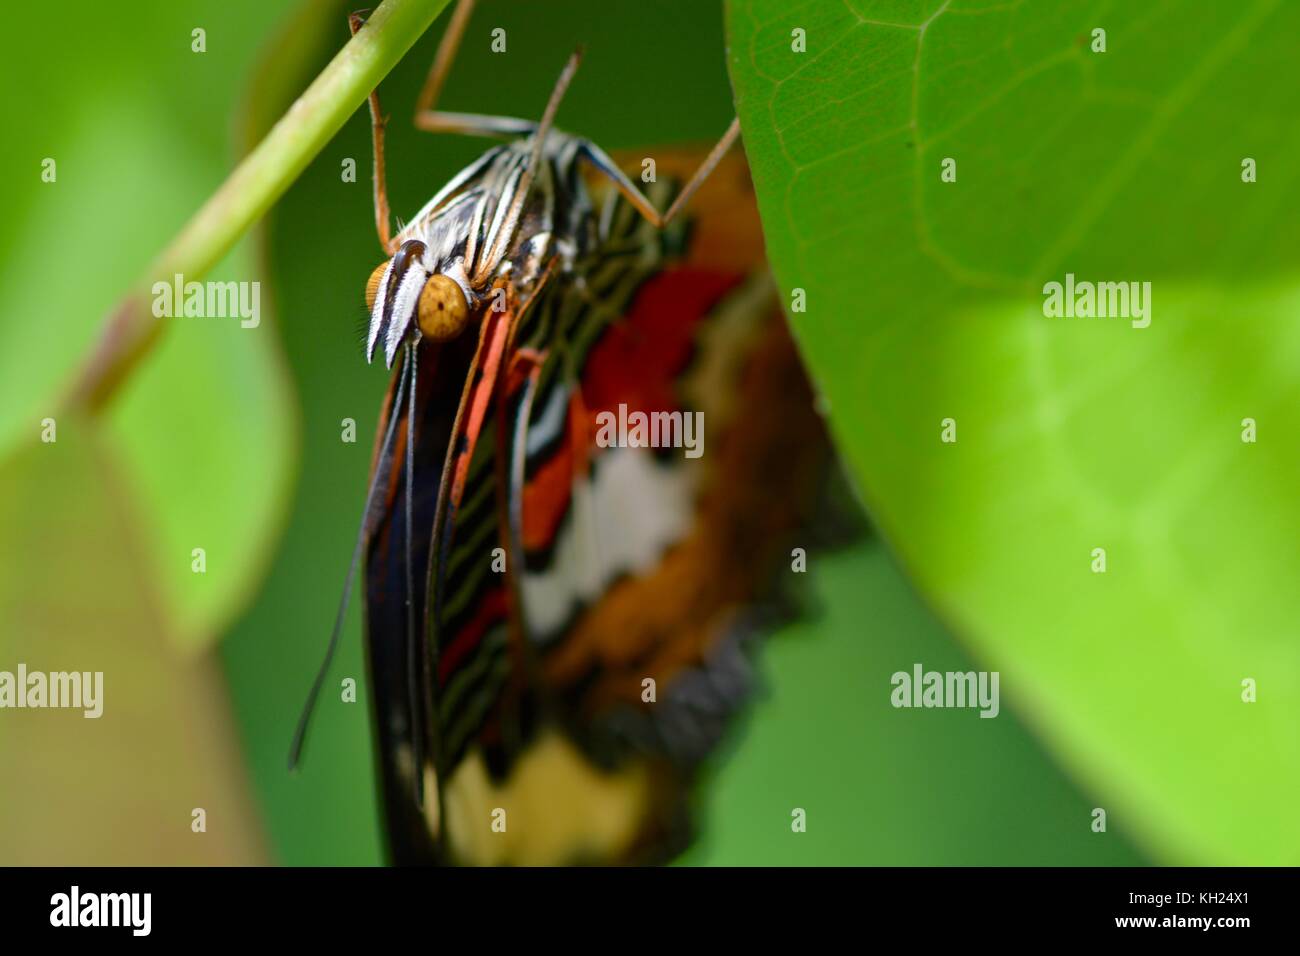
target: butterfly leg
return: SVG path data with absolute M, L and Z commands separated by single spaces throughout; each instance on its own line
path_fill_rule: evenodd
M 392 241 L 390 210 L 386 189 L 384 150 L 384 131 L 386 121 L 382 114 L 376 90 L 369 94 L 369 109 L 371 118 L 373 157 L 373 183 L 375 218 L 377 233 L 381 245 L 386 252 L 390 253 L 394 252 Z M 365 22 L 360 12 L 354 12 L 349 15 L 349 28 L 354 37 Z
M 647 220 L 657 228 L 663 228 L 677 215 L 707 178 L 739 136 L 740 130 L 738 118 L 733 120 L 725 133 L 690 179 L 683 187 L 667 211 L 661 215 L 644 195 L 618 167 L 606 153 L 593 143 L 588 142 L 583 145 L 582 154 L 598 172 L 607 177 L 631 205 Z
M 445 132 L 492 137 L 512 138 L 532 134 L 537 124 L 521 118 L 438 111 L 434 107 L 459 48 L 475 4 L 475 0 L 459 0 L 446 31 L 441 39 L 428 75 L 417 100 L 413 124 L 420 130 L 431 132 Z

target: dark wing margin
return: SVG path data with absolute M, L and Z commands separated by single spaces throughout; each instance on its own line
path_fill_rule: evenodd
M 423 690 L 426 685 L 425 663 L 417 658 L 414 674 L 407 639 L 407 573 L 415 581 L 413 614 L 416 622 L 424 622 L 427 602 L 425 586 L 431 551 L 430 531 L 438 504 L 448 447 L 461 401 L 461 390 L 473 358 L 474 342 L 458 340 L 420 357 L 414 400 L 415 429 L 412 451 L 411 526 L 409 566 L 406 527 L 406 469 L 398 466 L 397 449 L 405 451 L 408 426 L 408 401 L 394 401 L 407 360 L 405 351 L 380 417 L 379 432 L 383 435 L 395 421 L 395 437 L 386 455 L 378 447 L 372 471 L 382 476 L 366 551 L 366 588 L 365 642 L 381 806 L 389 861 L 397 865 L 437 863 L 440 855 L 425 812 L 416 802 L 416 778 L 415 739 L 417 725 L 426 727 L 425 739 L 434 742 L 425 694 L 420 693 L 412 708 L 411 683 Z M 431 792 L 425 798 L 426 808 L 435 798 Z

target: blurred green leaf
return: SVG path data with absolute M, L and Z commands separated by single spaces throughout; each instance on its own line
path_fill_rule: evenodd
M 1167 862 L 1278 864 L 1300 861 L 1300 651 L 1294 638 L 1300 595 L 1293 585 L 1300 514 L 1294 491 L 1300 460 L 1300 113 L 1289 74 L 1300 7 L 1275 2 L 1158 4 L 1012 3 L 971 0 L 861 0 L 791 7 L 779 0 L 733 0 L 729 5 L 730 65 L 772 263 L 785 294 L 805 289 L 808 309 L 790 316 L 872 513 L 931 603 L 970 641 L 977 660 L 1002 672 L 1004 696 L 1139 839 Z M 1147 329 L 1122 320 L 1045 318 L 1042 286 L 1070 272 L 1085 281 L 1151 281 L 1154 318 Z M 1259 421 L 1258 444 L 1241 441 L 1242 419 Z M 1242 183 L 1243 158 L 1258 161 L 1259 182 Z M 1107 549 L 1107 573 L 1091 572 L 1093 548 Z M 944 418 L 957 421 L 958 442 L 939 441 Z M 1241 701 L 1244 678 L 1258 682 L 1258 703 Z M 940 181 L 943 159 L 956 159 L 957 181 Z M 1092 30 L 1106 29 L 1107 52 L 1092 52 Z M 806 30 L 807 53 L 792 50 L 794 29 Z
M 14 674 L 22 663 L 31 672 L 102 672 L 99 718 L 86 718 L 83 709 L 6 709 L 0 722 L 0 759 L 5 783 L 0 788 L 0 862 L 6 865 L 252 865 L 267 861 L 263 839 L 231 720 L 223 680 L 212 660 L 183 653 L 168 638 L 166 622 L 134 531 L 137 515 L 96 429 L 81 419 L 69 418 L 59 423 L 56 442 L 31 445 L 0 467 L 0 525 L 6 537 L 0 552 L 0 669 Z M 191 830 L 193 809 L 206 811 L 206 833 Z

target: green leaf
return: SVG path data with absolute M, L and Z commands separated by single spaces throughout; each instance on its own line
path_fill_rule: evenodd
M 255 865 L 268 861 L 262 834 L 243 765 L 220 670 L 215 661 L 186 654 L 170 640 L 164 610 L 152 597 L 151 572 L 135 542 L 133 507 L 94 426 L 71 416 L 58 423 L 57 441 L 29 446 L 0 466 L 0 525 L 6 537 L 0 551 L 0 671 L 100 673 L 90 707 L 6 709 L 0 713 L 0 760 L 6 784 L 0 788 L 0 859 L 7 865 Z M 206 833 L 192 830 L 195 808 L 206 811 Z
M 1022 3 L 925 0 L 788 5 L 778 0 L 734 0 L 727 6 L 732 76 L 773 267 L 786 297 L 804 289 L 806 309 L 790 316 L 871 513 L 926 596 L 986 667 L 1001 670 L 1004 698 L 1146 848 L 1171 863 L 1274 864 L 1300 861 L 1300 702 L 1295 543 L 1300 513 L 1293 488 L 1300 465 L 1300 129 L 1287 70 L 1300 9 L 1280 2 L 1163 4 Z M 1082 281 L 1151 282 L 1151 321 L 1046 317 L 1043 286 L 1070 273 Z M 1257 161 L 1258 182 L 1242 182 L 1243 159 Z M 1242 441 L 1244 418 L 1257 420 L 1258 442 Z M 941 421 L 956 421 L 956 443 L 941 442 Z M 1093 548 L 1106 549 L 1106 573 L 1093 573 Z M 1244 679 L 1256 681 L 1258 702 L 1242 701 Z M 792 49 L 794 29 L 806 30 L 806 53 Z M 946 158 L 956 160 L 956 182 L 940 178 Z M 1106 52 L 1093 52 L 1095 28 L 1106 30 Z

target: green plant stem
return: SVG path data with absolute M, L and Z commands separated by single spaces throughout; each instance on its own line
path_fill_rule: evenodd
M 243 234 L 281 196 L 429 26 L 450 0 L 384 0 L 360 29 L 201 208 L 149 268 L 144 278 L 116 305 L 76 379 L 70 401 L 74 409 L 99 410 L 159 338 L 165 324 L 151 313 L 149 289 L 156 280 L 169 281 L 178 272 L 188 281 L 199 280 L 225 256 Z

